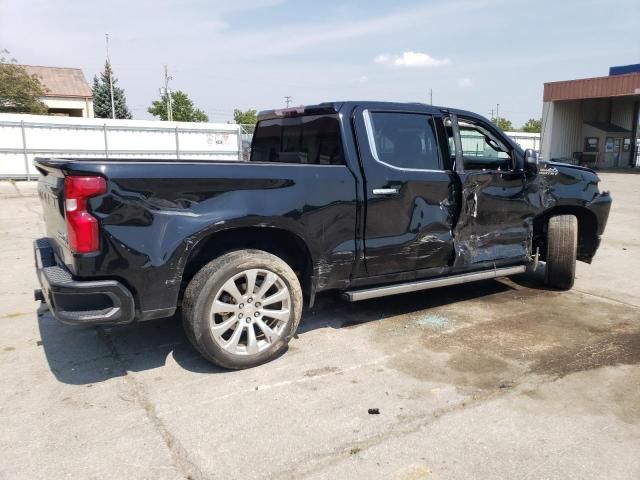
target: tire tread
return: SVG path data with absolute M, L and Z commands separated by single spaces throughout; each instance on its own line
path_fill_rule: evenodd
M 545 279 L 545 283 L 549 286 L 560 289 L 570 290 L 574 284 L 577 254 L 578 226 L 577 218 L 573 215 L 560 215 L 549 218 L 548 226 Z

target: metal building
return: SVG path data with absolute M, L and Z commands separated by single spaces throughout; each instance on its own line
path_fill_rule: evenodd
M 638 155 L 638 122 L 640 114 L 640 64 L 620 67 L 611 67 L 609 76 L 554 82 L 544 84 L 541 151 L 543 158 L 565 162 L 582 164 L 598 168 L 623 168 L 640 166 Z

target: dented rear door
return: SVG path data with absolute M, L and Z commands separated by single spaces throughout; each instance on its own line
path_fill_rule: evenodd
M 365 248 L 365 260 L 367 275 L 374 276 L 436 268 L 446 268 L 453 256 L 453 238 L 451 230 L 455 207 L 452 187 L 455 174 L 450 170 L 444 170 L 434 118 L 418 108 L 404 107 L 402 109 L 356 110 L 354 118 L 359 153 L 366 179 Z

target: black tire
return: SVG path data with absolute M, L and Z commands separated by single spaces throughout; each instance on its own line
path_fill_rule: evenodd
M 577 252 L 578 228 L 577 218 L 572 215 L 560 215 L 549 218 L 548 227 L 546 257 L 545 284 L 551 287 L 559 289 L 567 290 L 572 288 L 574 283 L 575 275 Z
M 246 249 L 229 252 L 213 260 L 199 270 L 188 285 L 184 295 L 182 306 L 183 325 L 187 336 L 194 346 L 208 361 L 227 369 L 240 369 L 253 367 L 268 362 L 283 353 L 298 327 L 302 313 L 303 299 L 299 280 L 290 266 L 277 256 L 260 250 Z M 262 342 L 264 350 L 251 354 L 230 353 L 221 346 L 212 331 L 211 308 L 224 284 L 237 275 L 249 269 L 259 269 L 276 274 L 286 287 L 290 298 L 288 319 L 279 324 L 282 332 L 278 339 L 272 342 L 266 342 L 264 335 Z M 254 332 L 261 333 L 259 327 L 245 325 L 244 328 L 251 328 Z M 245 317 L 245 321 L 249 322 L 250 315 Z

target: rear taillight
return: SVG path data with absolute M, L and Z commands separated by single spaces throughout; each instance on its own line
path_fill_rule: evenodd
M 89 253 L 99 250 L 98 220 L 88 212 L 87 207 L 88 199 L 106 192 L 106 182 L 104 178 L 97 176 L 67 176 L 65 180 L 64 195 L 69 247 L 76 253 Z

